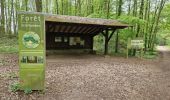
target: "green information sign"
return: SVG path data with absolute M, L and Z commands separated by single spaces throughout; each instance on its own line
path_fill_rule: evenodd
M 34 14 L 21 12 L 19 13 L 18 14 L 18 27 L 19 45 L 19 70 L 21 89 L 23 90 L 27 88 L 34 90 L 43 90 L 44 88 L 45 70 L 45 65 L 46 61 L 45 54 L 45 22 L 44 15 L 42 14 Z

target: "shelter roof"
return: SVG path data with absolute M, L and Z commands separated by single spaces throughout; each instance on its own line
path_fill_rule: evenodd
M 104 26 L 113 27 L 117 27 L 124 28 L 129 26 L 131 25 L 125 24 L 117 20 L 105 19 L 97 18 L 93 18 L 83 17 L 75 16 L 59 15 L 50 15 L 46 14 L 45 19 L 46 21 L 55 22 L 71 23 L 83 24 L 90 25 L 97 25 Z

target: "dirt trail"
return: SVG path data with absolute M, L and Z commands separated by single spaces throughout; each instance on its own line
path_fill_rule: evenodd
M 144 59 L 132 58 L 127 59 L 123 57 L 118 57 L 110 56 L 106 57 L 98 55 L 51 55 L 47 56 L 46 79 L 45 83 L 46 85 L 45 94 L 40 93 L 36 92 L 36 91 L 29 95 L 26 95 L 22 92 L 18 92 L 14 93 L 9 91 L 9 85 L 14 82 L 18 80 L 18 78 L 12 76 L 19 76 L 13 74 L 18 73 L 18 55 L 14 54 L 0 54 L 0 100 L 170 100 L 170 50 L 166 47 L 159 46 L 157 49 L 160 54 L 157 60 L 148 60 Z
M 166 72 L 170 72 L 170 49 L 168 47 L 164 46 L 158 46 L 157 49 L 159 52 L 160 53 L 159 58 L 159 67 L 162 71 Z

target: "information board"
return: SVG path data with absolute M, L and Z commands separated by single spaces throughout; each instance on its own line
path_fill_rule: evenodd
M 129 49 L 133 49 L 140 50 L 140 54 L 142 54 L 140 56 L 142 57 L 144 45 L 144 43 L 143 39 L 140 38 L 132 39 L 129 38 L 128 40 L 127 49 L 127 59 L 128 57 L 129 53 L 128 55 Z
M 19 74 L 21 89 L 22 90 L 29 88 L 33 90 L 43 90 L 44 88 L 45 70 L 45 59 L 46 61 L 45 54 L 45 26 L 44 15 L 42 14 L 36 14 L 20 12 L 18 14 L 18 27 L 19 45 Z
M 144 41 L 140 39 L 135 39 L 137 40 L 131 40 L 131 48 L 138 49 L 140 49 L 144 47 Z

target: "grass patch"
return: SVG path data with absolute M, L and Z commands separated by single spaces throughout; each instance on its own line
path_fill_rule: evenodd
M 9 86 L 10 91 L 15 92 L 19 90 L 20 88 L 20 84 L 17 82 L 12 84 Z
M 10 37 L 12 38 L 6 37 L 1 37 L 0 40 L 0 53 L 18 53 L 18 41 L 17 37 Z
M 156 51 L 147 51 L 143 56 L 143 58 L 148 59 L 154 59 L 158 56 L 158 52 Z

